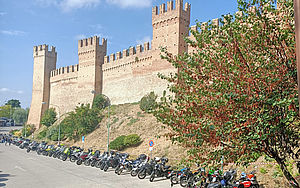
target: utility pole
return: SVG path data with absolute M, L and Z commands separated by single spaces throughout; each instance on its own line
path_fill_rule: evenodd
M 296 46 L 296 53 L 297 71 L 297 75 L 298 87 L 298 91 L 299 109 L 299 117 L 300 115 L 300 2 L 299 2 L 300 0 L 294 0 L 294 8 L 295 24 L 295 28 Z

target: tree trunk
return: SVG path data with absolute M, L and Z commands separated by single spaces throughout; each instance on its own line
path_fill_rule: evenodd
M 285 162 L 281 159 L 279 157 L 277 154 L 273 154 L 275 155 L 274 157 L 276 161 L 279 165 L 285 177 L 288 181 L 291 186 L 291 187 L 296 188 L 300 188 L 298 183 L 295 179 L 290 173 L 287 169 Z

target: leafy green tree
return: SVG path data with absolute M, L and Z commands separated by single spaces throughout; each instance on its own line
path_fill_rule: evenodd
M 76 107 L 75 111 L 74 112 L 70 112 L 66 118 L 61 122 L 61 128 L 62 134 L 69 138 L 76 140 L 80 139 L 81 137 L 82 136 L 87 134 L 93 131 L 101 120 L 103 118 L 99 112 L 99 108 L 93 108 L 91 109 L 89 104 L 85 105 L 81 105 L 80 107 Z
M 51 109 L 46 110 L 41 120 L 41 124 L 46 126 L 48 127 L 52 126 L 57 119 L 56 117 L 57 115 L 57 113 L 56 113 L 54 108 L 49 108 Z
M 3 105 L 5 106 L 1 106 L 0 109 L 0 117 L 2 117 L 11 118 L 12 112 L 13 110 L 11 106 L 9 105 Z
M 144 96 L 140 101 L 140 109 L 146 112 L 150 112 L 155 109 L 156 105 L 157 105 L 156 101 L 157 97 L 154 92 L 150 92 L 150 93 Z
M 20 103 L 21 104 L 19 100 L 15 99 L 12 99 L 8 101 L 7 102 L 5 105 L 11 105 L 13 109 L 14 108 L 20 108 L 21 107 Z
M 174 142 L 178 142 L 190 148 L 190 157 L 198 162 L 214 163 L 224 157 L 227 162 L 250 162 L 260 155 L 265 154 L 276 160 L 286 178 L 292 187 L 300 187 L 287 168 L 287 163 L 290 158 L 299 160 L 300 131 L 298 113 L 297 71 L 296 66 L 294 17 L 292 0 L 278 1 L 278 9 L 274 7 L 274 2 L 267 0 L 238 0 L 240 12 L 234 15 L 227 15 L 221 20 L 222 26 L 218 27 L 209 22 L 201 32 L 191 31 L 195 40 L 186 40 L 189 45 L 194 48 L 194 52 L 177 57 L 165 51 L 164 59 L 168 59 L 179 71 L 174 77 L 160 76 L 170 82 L 169 90 L 174 94 L 170 96 L 164 96 L 155 114 L 158 120 L 170 127 L 174 131 L 168 135 Z
M 110 101 L 109 100 L 105 95 L 101 94 L 97 95 L 96 95 L 93 101 L 93 103 L 92 107 L 94 108 L 103 109 L 108 106 L 110 105 Z
M 19 124 L 23 124 L 26 123 L 28 115 L 28 111 L 26 109 L 18 108 L 16 109 L 15 109 L 13 114 L 12 117 L 15 121 L 15 123 Z

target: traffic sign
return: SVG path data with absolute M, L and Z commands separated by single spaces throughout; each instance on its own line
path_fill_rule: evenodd
M 82 135 L 82 143 L 84 143 L 85 139 L 84 135 L 83 137 Z
M 151 140 L 149 142 L 149 147 L 153 147 L 154 146 L 154 142 L 155 141 Z

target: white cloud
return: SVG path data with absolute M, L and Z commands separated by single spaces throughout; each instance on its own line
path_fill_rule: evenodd
M 111 39 L 113 38 L 109 36 L 101 33 L 97 33 L 92 36 L 97 36 L 101 38 L 110 39 Z
M 151 41 L 151 37 L 149 36 L 145 36 L 144 38 L 140 40 L 136 40 L 136 43 L 139 44 L 143 45 L 145 42 L 150 42 Z
M 7 88 L 0 88 L 0 93 L 12 93 L 23 94 L 24 92 L 25 91 L 19 90 L 14 90 Z
M 103 26 L 100 24 L 93 24 L 95 25 L 90 25 L 90 27 L 96 30 L 98 30 L 98 31 L 103 29 Z
M 111 37 L 107 35 L 105 35 L 101 33 L 96 33 L 92 35 L 90 35 L 80 34 L 75 36 L 74 38 L 77 40 L 79 40 L 89 38 L 94 36 L 98 36 L 98 37 L 107 39 L 111 39 Z
M 95 7 L 99 4 L 101 0 L 36 0 L 36 1 L 40 6 L 45 7 L 51 6 L 55 6 L 61 9 L 62 11 L 67 12 L 77 9 L 91 7 Z
M 152 0 L 106 0 L 107 3 L 116 5 L 121 7 L 122 8 L 127 8 L 131 7 L 140 8 L 151 7 L 152 5 Z
M 7 88 L 0 88 L 0 92 L 6 92 L 10 90 Z
M 18 36 L 25 35 L 25 32 L 17 30 L 1 30 L 0 33 L 2 34 L 14 36 Z
M 83 34 L 78 34 L 80 35 L 76 35 L 75 38 L 77 40 L 79 40 L 87 38 L 87 36 Z
M 100 2 L 100 0 L 64 0 L 60 2 L 59 5 L 62 10 L 67 12 L 72 10 L 77 9 L 89 7 L 96 7 Z
M 6 12 L 0 12 L 0 16 L 3 16 L 7 14 Z

